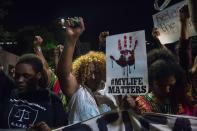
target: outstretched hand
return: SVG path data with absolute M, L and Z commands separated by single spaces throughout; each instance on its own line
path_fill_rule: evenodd
M 105 32 L 101 32 L 99 35 L 99 41 L 100 45 L 101 43 L 105 43 L 106 41 L 106 37 L 109 36 L 109 31 L 103 31 Z
M 60 44 L 61 45 L 59 45 L 54 49 L 54 53 L 58 55 L 60 55 L 62 52 L 64 48 L 64 46 Z
M 41 46 L 41 45 L 43 42 L 43 40 L 41 36 L 35 36 L 34 39 L 33 43 L 35 47 L 36 46 Z
M 160 35 L 160 33 L 157 28 L 153 28 L 152 32 L 152 36 L 155 38 L 158 38 Z
M 81 17 L 77 18 L 79 19 L 79 26 L 76 26 L 76 28 L 73 24 L 74 18 L 70 18 L 67 20 L 66 21 L 66 39 L 68 43 L 76 43 L 76 42 L 81 34 L 82 34 L 85 29 L 84 22 L 83 23 L 83 18 Z

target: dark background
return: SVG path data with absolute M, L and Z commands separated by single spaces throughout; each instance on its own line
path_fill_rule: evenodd
M 109 31 L 111 35 L 130 32 L 141 30 L 145 30 L 146 34 L 146 40 L 151 43 L 155 43 L 154 42 L 151 36 L 151 32 L 153 27 L 152 15 L 158 12 L 158 11 L 154 9 L 154 0 L 101 0 L 97 1 L 89 0 L 74 0 L 70 1 L 66 0 L 0 0 L 3 1 L 11 1 L 12 5 L 6 6 L 7 14 L 0 22 L 0 25 L 2 22 L 4 30 L 3 33 L 6 31 L 13 33 L 15 35 L 9 35 L 8 39 L 3 41 L 17 41 L 17 44 L 6 45 L 8 44 L 0 45 L 4 49 L 17 55 L 21 55 L 25 53 L 29 53 L 32 48 L 33 35 L 41 35 L 45 41 L 43 49 L 46 56 L 52 56 L 53 51 L 55 42 L 56 44 L 61 43 L 65 37 L 61 35 L 61 31 L 57 30 L 55 23 L 57 19 L 62 17 L 64 18 L 76 16 L 80 16 L 84 18 L 86 30 L 80 38 L 81 43 L 90 43 L 92 50 L 98 48 L 98 37 L 100 32 L 105 31 Z M 168 7 L 181 1 L 182 0 L 172 0 L 168 6 Z M 165 0 L 159 0 L 161 4 Z M 53 39 L 51 36 L 51 31 L 53 34 Z
M 13 4 L 8 8 L 9 13 L 6 17 L 5 23 L 8 30 L 13 31 L 25 25 L 32 25 L 51 26 L 53 21 L 59 17 L 82 16 L 84 19 L 86 27 L 86 31 L 82 37 L 83 40 L 88 41 L 94 41 L 97 37 L 100 31 L 109 30 L 111 34 L 116 34 L 134 31 L 139 30 L 146 30 L 147 39 L 149 39 L 153 24 L 152 19 L 152 14 L 159 12 L 154 9 L 153 3 L 154 5 L 154 0 L 101 0 L 97 1 L 91 0 L 69 0 L 71 1 L 65 0 L 13 0 Z M 173 0 L 169 3 L 172 5 L 182 0 Z M 159 0 L 162 2 L 163 0 Z

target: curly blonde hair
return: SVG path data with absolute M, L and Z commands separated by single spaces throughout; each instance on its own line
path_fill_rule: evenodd
M 106 73 L 106 65 L 105 54 L 101 52 L 90 51 L 90 52 L 82 56 L 81 56 L 74 61 L 72 65 L 72 73 L 76 78 L 80 85 L 86 85 L 87 80 L 91 78 L 93 74 L 91 74 L 91 65 L 94 64 L 95 70 L 95 75 L 99 75 L 103 81 L 104 79 L 105 81 Z

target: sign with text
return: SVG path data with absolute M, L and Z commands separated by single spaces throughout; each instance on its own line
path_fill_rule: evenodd
M 142 95 L 148 92 L 148 81 L 147 60 L 146 50 L 145 39 L 145 32 L 143 31 L 138 31 L 136 32 L 126 33 L 107 37 L 106 42 L 106 66 L 107 76 L 106 85 L 108 89 L 108 93 L 116 95 L 125 94 L 138 95 Z
M 158 13 L 153 15 L 153 17 L 154 27 L 158 28 L 158 30 L 160 33 L 159 40 L 160 40 L 162 44 L 172 43 L 178 41 L 180 37 L 180 29 L 181 29 L 179 13 L 180 8 L 184 6 L 186 3 L 186 1 L 182 1 Z M 188 26 L 188 34 L 190 38 L 190 36 L 194 36 L 196 35 L 193 24 L 192 25 L 191 19 L 189 19 Z

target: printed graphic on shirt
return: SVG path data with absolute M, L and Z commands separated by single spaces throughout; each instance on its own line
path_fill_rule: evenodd
M 9 128 L 27 128 L 31 125 L 34 125 L 37 119 L 38 114 L 40 110 L 40 109 L 45 111 L 46 109 L 43 107 L 37 104 L 33 103 L 29 103 L 26 101 L 11 99 L 10 100 L 13 104 L 11 109 L 9 113 L 8 120 L 8 124 Z
M 23 105 L 14 105 L 11 110 L 9 114 L 8 122 L 9 128 L 25 128 L 29 127 L 29 124 L 32 124 L 33 125 L 36 120 L 38 114 L 38 110 L 33 109 L 29 106 Z

